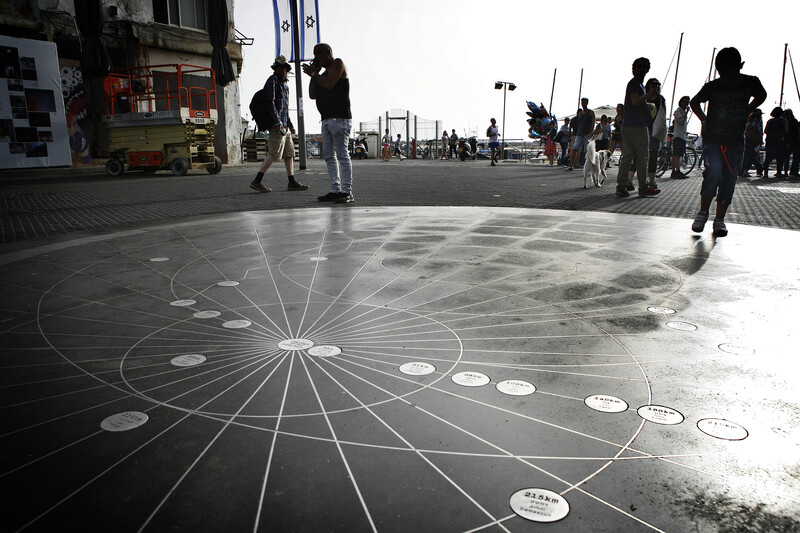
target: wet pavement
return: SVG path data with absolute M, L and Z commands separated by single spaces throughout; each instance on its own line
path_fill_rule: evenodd
M 729 237 L 689 230 L 699 179 L 664 181 L 662 198 L 616 200 L 609 188 L 583 190 L 582 177 L 529 165 L 507 165 L 497 175 L 470 164 L 441 163 L 459 174 L 430 178 L 430 165 L 397 162 L 365 164 L 355 205 L 319 206 L 314 196 L 326 192 L 322 167 L 303 173 L 309 192 L 245 193 L 249 167 L 191 181 L 161 175 L 109 185 L 103 176 L 16 179 L 12 192 L 46 199 L 74 217 L 73 228 L 40 228 L 3 245 L 0 326 L 0 411 L 3 423 L 0 477 L 6 496 L 5 530 L 53 531 L 67 525 L 85 530 L 368 531 L 796 531 L 800 526 L 800 402 L 796 320 L 800 232 L 729 221 Z M 798 196 L 743 183 L 736 212 L 751 221 L 766 204 L 757 195 L 788 203 Z M 485 204 L 558 203 L 561 209 Z M 233 207 L 254 202 L 270 209 L 237 211 Z M 182 198 L 157 197 L 172 186 Z M 660 217 L 619 212 L 659 210 Z M 184 211 L 160 215 L 181 202 Z M 231 212 L 199 213 L 208 206 Z M 443 205 L 422 205 L 447 196 Z M 471 195 L 476 206 L 459 206 Z

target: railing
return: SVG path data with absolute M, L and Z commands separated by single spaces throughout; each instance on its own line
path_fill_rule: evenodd
M 106 94 L 106 110 L 107 114 L 131 113 L 188 108 L 192 117 L 208 117 L 211 110 L 217 108 L 215 72 L 211 68 L 182 64 L 165 64 L 114 69 L 106 78 L 104 82 Z M 184 76 L 198 73 L 210 79 L 211 89 L 185 84 Z

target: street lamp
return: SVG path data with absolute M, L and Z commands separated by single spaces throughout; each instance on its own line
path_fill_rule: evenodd
M 506 89 L 512 91 L 516 90 L 516 86 L 513 82 L 501 81 L 496 81 L 494 87 L 494 88 L 498 90 L 503 89 L 504 94 L 503 117 L 502 127 L 502 131 L 501 135 L 503 140 L 502 149 L 502 156 L 505 160 L 505 135 L 504 130 L 505 120 L 506 98 Z

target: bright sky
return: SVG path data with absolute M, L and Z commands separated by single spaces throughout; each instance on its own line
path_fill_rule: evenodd
M 633 60 L 641 55 L 650 59 L 652 68 L 648 76 L 661 80 L 668 106 L 671 101 L 680 35 L 684 33 L 675 103 L 683 95 L 694 96 L 708 77 L 713 48 L 737 46 L 745 62 L 743 73 L 759 76 L 769 95 L 762 108 L 767 115 L 779 100 L 785 42 L 798 58 L 794 67 L 800 72 L 800 42 L 795 29 L 800 22 L 800 1 L 762 0 L 755 4 L 737 1 L 699 0 L 685 3 L 618 0 L 598 1 L 569 0 L 548 3 L 529 0 L 319 0 L 321 40 L 331 45 L 335 56 L 343 59 L 349 71 L 354 128 L 393 109 L 406 109 L 425 119 L 440 119 L 448 131 L 454 128 L 461 135 L 473 129 L 482 137 L 493 116 L 502 127 L 503 91 L 494 89 L 495 80 L 515 82 L 517 90 L 506 94 L 506 139 L 527 137 L 526 99 L 549 104 L 554 72 L 557 68 L 552 110 L 559 118 L 574 113 L 578 105 L 580 78 L 583 69 L 582 96 L 589 98 L 591 107 L 621 103 Z M 263 86 L 275 57 L 272 0 L 234 0 L 236 29 L 255 40 L 254 46 L 244 47 L 244 64 L 240 79 L 243 115 L 249 118 L 248 106 L 253 93 Z M 800 109 L 791 63 L 787 59 L 784 93 L 785 107 Z M 305 132 L 320 132 L 319 117 L 314 102 L 305 98 Z M 306 97 L 308 77 L 303 74 Z M 294 102 L 294 77 L 290 82 Z M 693 120 L 690 131 L 699 129 Z

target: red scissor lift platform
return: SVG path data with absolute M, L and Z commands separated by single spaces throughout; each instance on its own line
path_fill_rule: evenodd
M 212 174 L 220 173 L 222 160 L 215 155 L 214 146 L 215 129 L 218 118 L 215 74 L 211 68 L 185 64 L 163 64 L 115 69 L 105 78 L 106 108 L 105 123 L 109 131 L 111 156 L 105 168 L 112 177 L 120 175 L 127 170 L 142 170 L 146 172 L 168 169 L 175 175 L 185 175 L 189 169 L 205 169 Z

